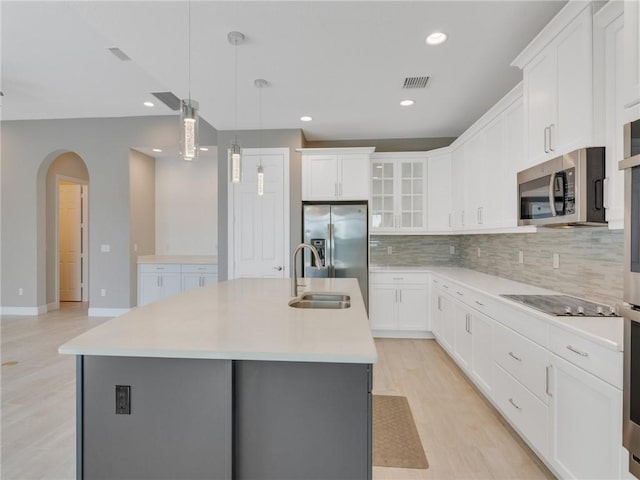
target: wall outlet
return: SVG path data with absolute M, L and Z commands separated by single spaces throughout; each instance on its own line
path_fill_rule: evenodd
M 455 247 L 454 245 L 450 245 L 450 254 L 453 255 L 455 254 Z
M 100 292 L 102 297 L 105 297 L 106 295 L 106 289 L 101 289 L 101 291 Z
M 109 253 L 110 251 L 110 245 L 108 244 L 102 244 L 101 247 L 101 252 L 104 253 Z
M 122 414 L 131 415 L 131 386 L 125 385 L 115 385 L 116 409 L 115 414 Z
M 518 256 L 518 262 L 519 264 L 523 264 L 524 262 L 524 252 L 521 250 L 520 249 Z
M 553 256 L 553 268 L 555 269 L 559 269 L 560 267 L 560 258 L 558 253 L 554 253 Z
M 19 296 L 23 296 L 24 294 L 24 290 L 21 286 L 19 289 L 18 287 L 18 294 Z
M 392 246 L 388 246 L 387 249 L 387 253 L 388 255 L 392 255 Z
M 481 255 L 481 249 L 479 246 L 477 249 L 477 256 L 480 257 Z

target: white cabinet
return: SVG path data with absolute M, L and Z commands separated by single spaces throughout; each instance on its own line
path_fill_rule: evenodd
M 452 156 L 449 150 L 441 153 L 433 152 L 427 152 L 427 224 L 429 232 L 450 231 L 452 226 L 451 204 L 452 200 Z
M 144 264 L 138 266 L 138 307 L 181 292 L 181 280 L 180 265 L 170 264 Z
M 472 338 L 472 349 L 471 372 L 472 377 L 477 385 L 488 395 L 490 395 L 493 387 L 493 335 L 494 321 L 490 318 L 478 312 L 470 311 L 470 331 Z
M 549 462 L 562 478 L 597 479 L 607 479 L 622 478 L 620 457 L 622 432 L 622 391 L 616 388 L 559 357 L 552 353 L 551 358 L 551 374 L 549 403 L 550 407 L 549 424 L 550 434 Z
M 413 332 L 420 332 L 425 333 L 429 331 L 429 305 L 427 277 L 427 273 L 415 273 L 397 272 L 393 273 L 371 272 L 370 277 L 370 297 L 369 314 L 371 327 L 376 335 L 390 334 L 394 336 L 413 336 Z
M 557 32 L 559 22 L 550 22 L 550 26 L 541 33 L 513 63 L 523 69 L 527 154 L 532 165 L 579 148 L 592 145 L 593 137 L 592 8 L 590 4 L 577 2 L 558 15 L 564 18 L 573 18 Z M 547 38 L 553 38 L 541 48 L 540 42 Z
M 522 85 L 519 84 L 503 98 L 452 145 L 451 183 L 453 196 L 452 203 L 452 227 L 454 231 L 467 230 L 481 230 L 513 227 L 517 225 L 516 174 L 523 166 L 523 126 Z
M 217 282 L 217 264 L 190 264 L 168 263 L 140 263 L 138 267 L 138 292 L 137 305 L 142 306 L 172 295 L 195 288 L 206 286 Z
M 408 153 L 385 153 L 372 155 L 371 200 L 371 231 L 375 233 L 426 232 L 427 190 L 427 157 L 425 152 Z
M 181 267 L 182 291 L 186 291 L 195 288 L 203 287 L 217 282 L 217 265 L 196 265 L 198 264 L 191 265 L 183 264 Z
M 638 113 L 640 102 L 640 2 L 637 0 L 626 0 L 624 3 L 624 68 L 623 105 L 627 108 L 634 108 Z
M 370 158 L 374 148 L 340 148 L 336 149 L 299 149 L 302 154 L 302 200 L 316 201 L 346 200 L 368 200 L 370 195 Z
M 454 300 L 453 312 L 454 334 L 454 355 L 457 357 L 460 367 L 468 371 L 470 370 L 472 358 L 472 345 L 471 322 L 471 315 L 464 305 Z

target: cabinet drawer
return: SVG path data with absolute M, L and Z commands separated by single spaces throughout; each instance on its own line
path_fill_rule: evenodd
M 547 388 L 547 368 L 549 361 L 548 351 L 515 332 L 497 323 L 494 328 L 494 360 L 503 368 L 544 402 L 548 403 Z
M 547 424 L 548 407 L 498 365 L 494 363 L 494 401 L 503 414 L 522 435 L 538 452 L 541 456 L 545 457 L 547 453 L 548 438 L 547 433 Z
M 623 379 L 623 353 L 612 350 L 594 343 L 584 338 L 562 329 L 550 325 L 549 334 L 549 341 L 551 351 L 577 366 L 587 371 L 616 387 L 622 389 Z
M 547 347 L 547 340 L 548 324 L 543 320 L 533 315 L 521 311 L 502 302 L 495 307 L 495 316 L 492 315 L 495 320 L 510 328 L 523 336 L 544 347 Z
M 182 264 L 182 273 L 210 273 L 217 274 L 218 270 L 218 266 L 214 264 Z
M 181 273 L 181 264 L 163 263 L 151 263 L 149 264 L 138 264 L 138 271 L 141 273 Z
M 370 276 L 370 284 L 419 284 L 426 285 L 428 273 L 404 272 L 373 272 Z

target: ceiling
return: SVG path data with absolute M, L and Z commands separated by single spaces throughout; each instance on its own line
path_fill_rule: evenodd
M 200 102 L 200 115 L 218 130 L 302 128 L 308 140 L 441 137 L 458 136 L 523 78 L 520 71 L 509 64 L 566 2 L 562 1 L 355 1 L 220 2 L 194 0 L 191 4 L 191 96 Z M 189 96 L 188 1 L 120 1 L 44 2 L 0 1 L 2 70 L 0 89 L 4 92 L 0 112 L 3 120 L 101 117 L 177 114 L 150 96 L 153 91 L 171 91 L 181 98 Z M 402 90 L 405 76 L 431 76 L 425 89 Z M 448 42 L 436 47 L 425 45 L 425 37 L 435 29 L 448 33 Z M 227 33 L 234 30 L 245 33 L 246 42 L 235 48 L 227 42 Z M 259 119 L 259 90 L 253 85 L 256 78 L 265 78 L 270 85 L 262 90 L 262 125 Z M 238 55 L 238 97 L 236 121 L 234 102 L 234 50 Z M 118 47 L 133 60 L 124 62 L 116 58 L 107 48 Z M 414 99 L 415 105 L 401 108 L 399 101 L 406 98 Z M 312 115 L 313 122 L 300 122 L 300 115 Z M 153 109 L 142 105 L 147 99 L 155 102 Z

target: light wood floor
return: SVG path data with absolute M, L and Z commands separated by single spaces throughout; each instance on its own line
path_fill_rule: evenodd
M 382 339 L 376 341 L 380 359 L 374 370 L 374 393 L 407 396 L 430 464 L 427 470 L 374 467 L 374 479 L 520 479 L 538 479 L 553 478 L 537 459 L 500 420 L 498 414 L 484 401 L 440 347 L 433 340 L 408 340 Z M 86 304 L 64 304 L 61 310 L 37 317 L 2 316 L 0 331 L 2 355 L 1 380 L 1 450 L 0 477 L 4 480 L 54 479 L 75 479 L 75 363 L 73 357 L 57 354 L 58 345 L 107 320 L 87 317 Z

